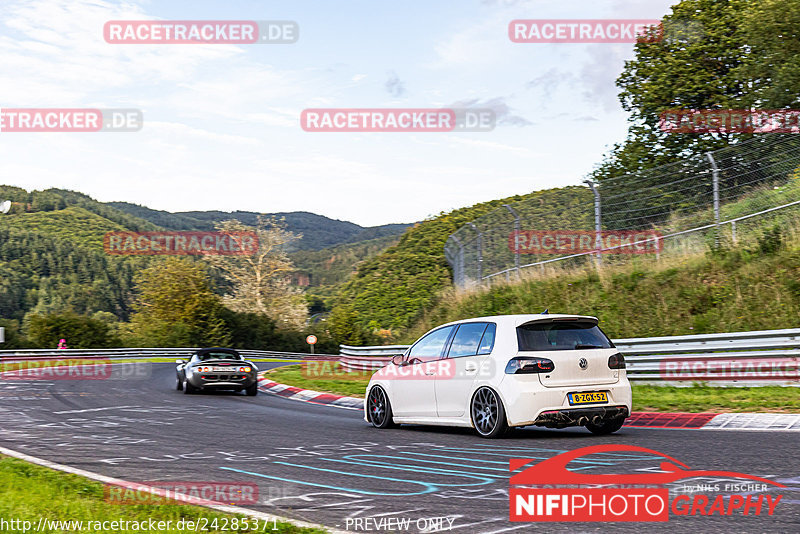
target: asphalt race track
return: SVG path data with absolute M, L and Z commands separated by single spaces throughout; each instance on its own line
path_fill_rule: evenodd
M 139 364 L 135 373 L 118 372 L 111 380 L 0 380 L 0 446 L 66 465 L 132 481 L 228 481 L 258 483 L 260 504 L 247 507 L 343 529 L 374 531 L 374 524 L 354 520 L 379 517 L 410 518 L 411 532 L 426 531 L 425 525 L 443 524 L 446 529 L 461 533 L 541 530 L 579 532 L 634 532 L 664 530 L 703 532 L 800 532 L 800 434 L 793 432 L 698 431 L 625 428 L 614 436 L 597 437 L 584 430 L 521 429 L 502 440 L 481 440 L 469 430 L 411 427 L 381 431 L 367 425 L 358 411 L 305 403 L 263 393 L 254 398 L 232 393 L 187 395 L 175 390 L 174 364 Z M 643 446 L 670 455 L 696 469 L 736 471 L 780 481 L 789 488 L 769 490 L 784 495 L 772 516 L 671 516 L 669 523 L 565 523 L 535 524 L 510 522 L 508 496 L 509 458 L 545 459 L 575 448 L 608 443 Z M 659 461 L 655 456 L 616 453 L 589 457 L 569 467 L 586 472 L 644 473 L 658 471 Z M 712 479 L 695 479 L 676 482 L 671 490 L 683 493 L 686 485 L 715 484 Z M 261 369 L 282 364 L 258 364 Z

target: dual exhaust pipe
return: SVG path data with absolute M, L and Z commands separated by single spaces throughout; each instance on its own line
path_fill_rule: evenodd
M 578 426 L 584 426 L 590 422 L 589 416 L 581 416 L 576 421 Z M 595 425 L 600 425 L 604 421 L 600 415 L 596 415 L 591 418 L 591 423 Z

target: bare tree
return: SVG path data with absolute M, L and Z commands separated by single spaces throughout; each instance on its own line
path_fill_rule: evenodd
M 235 256 L 212 255 L 206 257 L 210 264 L 218 269 L 232 285 L 232 292 L 223 297 L 223 303 L 230 309 L 237 312 L 255 313 L 267 316 L 274 320 L 278 326 L 290 328 L 303 328 L 308 312 L 305 300 L 300 290 L 291 285 L 291 274 L 294 270 L 293 264 L 286 252 L 287 245 L 301 236 L 287 230 L 283 221 L 275 218 L 259 217 L 256 228 L 249 227 L 236 220 L 225 221 L 215 225 L 218 231 L 229 234 L 229 239 L 242 245 L 242 237 L 238 232 L 255 231 L 259 241 L 253 255 Z

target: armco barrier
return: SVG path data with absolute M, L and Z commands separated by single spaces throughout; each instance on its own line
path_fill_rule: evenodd
M 718 386 L 748 386 L 785 385 L 800 386 L 800 329 L 775 330 L 627 339 L 613 340 L 614 344 L 626 358 L 628 379 L 644 384 L 675 385 L 690 386 L 698 382 Z M 385 365 L 394 355 L 403 354 L 408 347 L 404 345 L 361 347 L 340 345 L 342 367 L 353 370 L 375 370 Z
M 689 385 L 698 382 L 721 386 L 800 385 L 800 329 L 775 330 L 679 336 L 620 339 L 613 342 L 626 359 L 628 377 L 638 383 Z M 294 353 L 271 351 L 239 350 L 247 358 L 278 358 L 294 360 L 311 360 L 338 361 L 345 369 L 353 371 L 367 371 L 376 370 L 386 365 L 392 356 L 404 353 L 408 346 L 403 345 L 359 347 L 340 345 L 340 355 Z M 120 348 L 116 349 L 11 350 L 0 351 L 0 364 L 34 360 L 49 360 L 71 358 L 104 359 L 119 359 L 157 357 L 188 358 L 196 348 Z
M 155 357 L 188 359 L 194 351 L 200 348 L 114 348 L 112 349 L 62 349 L 58 350 L 42 349 L 0 350 L 0 363 L 10 363 L 34 360 L 40 361 L 47 360 L 61 360 L 70 358 L 79 359 L 108 359 L 151 358 Z M 258 359 L 265 358 L 275 358 L 295 360 L 339 360 L 339 355 L 297 353 L 270 351 L 248 350 L 239 350 L 240 354 L 246 358 Z

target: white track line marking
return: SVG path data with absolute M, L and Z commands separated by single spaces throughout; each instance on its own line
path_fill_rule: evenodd
M 52 413 L 57 414 L 69 414 L 82 413 L 103 411 L 108 410 L 112 410 L 132 408 L 138 408 L 138 406 L 132 405 L 127 406 L 122 406 L 108 407 L 88 409 L 69 410 L 52 412 Z

